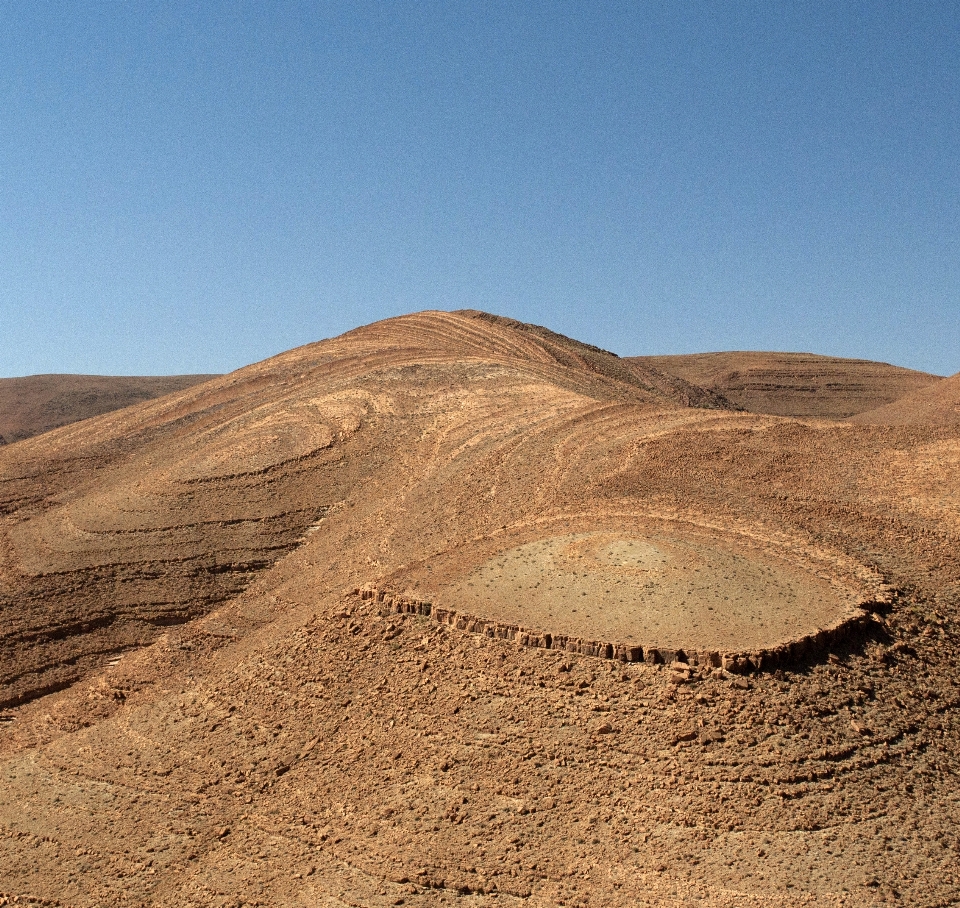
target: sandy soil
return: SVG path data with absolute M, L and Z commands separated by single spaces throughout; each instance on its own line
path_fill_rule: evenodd
M 437 603 L 470 614 L 551 632 L 641 646 L 690 651 L 728 651 L 768 649 L 837 623 L 844 617 L 861 614 L 855 589 L 844 590 L 808 570 L 748 547 L 737 549 L 732 538 L 724 544 L 664 534 L 623 534 L 606 531 L 543 537 L 514 548 L 502 549 L 471 571 L 472 559 L 466 552 L 458 553 L 459 571 L 448 564 L 432 565 L 421 581 L 400 577 L 392 582 L 402 588 L 410 586 Z

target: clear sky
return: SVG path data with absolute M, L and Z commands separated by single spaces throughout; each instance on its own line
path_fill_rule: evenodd
M 745 2 L 565 0 L 509 2 L 315 0 L 311 2 L 40 2 L 0 1 L 0 376 L 55 372 L 150 374 L 224 371 L 379 318 L 426 308 L 478 308 L 538 323 L 626 355 L 740 349 L 798 350 L 882 360 L 944 374 L 960 371 L 960 5 L 954 0 Z

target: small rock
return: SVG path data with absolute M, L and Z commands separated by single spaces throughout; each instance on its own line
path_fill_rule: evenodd
M 694 741 L 698 736 L 698 729 L 688 729 L 690 730 L 683 731 L 677 734 L 674 739 L 674 743 Z
M 601 735 L 613 733 L 614 730 L 612 725 L 608 722 L 603 722 L 596 727 L 595 732 L 596 734 Z
M 865 736 L 870 736 L 874 733 L 868 727 L 856 721 L 851 721 L 851 727 L 855 733 Z

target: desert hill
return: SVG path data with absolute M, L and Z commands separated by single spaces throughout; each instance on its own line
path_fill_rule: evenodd
M 0 444 L 14 442 L 84 419 L 102 414 L 184 389 L 214 377 L 210 375 L 192 375 L 148 377 L 74 375 L 58 374 L 0 379 Z
M 864 426 L 735 411 L 719 396 L 545 330 L 476 312 L 424 312 L 363 327 L 167 396 L 0 448 L 0 719 L 0 898 L 68 905 L 658 905 L 948 904 L 960 897 L 957 871 L 960 528 L 956 425 Z
M 370 326 L 328 343 L 308 346 L 151 404 L 69 426 L 22 444 L 6 461 L 18 465 L 9 476 L 0 471 L 0 511 L 39 507 L 35 519 L 19 519 L 10 531 L 37 570 L 11 583 L 20 602 L 18 617 L 0 638 L 38 641 L 3 662 L 0 678 L 14 685 L 9 697 L 28 697 L 80 677 L 88 645 L 98 656 L 111 646 L 141 644 L 160 627 L 186 620 L 237 594 L 251 578 L 299 543 L 301 536 L 362 481 L 377 482 L 376 470 L 397 467 L 396 436 L 422 430 L 405 412 L 419 413 L 419 398 L 461 408 L 464 417 L 473 410 L 504 409 L 507 422 L 526 409 L 536 414 L 528 429 L 588 400 L 592 406 L 676 407 L 688 388 L 666 384 L 664 393 L 640 380 L 645 372 L 622 367 L 615 355 L 478 314 L 417 317 Z M 464 427 L 475 450 L 482 446 L 483 433 L 469 420 Z M 59 592 L 66 583 L 71 593 L 66 607 Z M 23 662 L 29 649 L 38 661 Z M 58 476 L 54 486 L 41 477 Z
M 632 357 L 629 361 L 673 374 L 722 396 L 744 410 L 785 416 L 842 419 L 888 404 L 903 396 L 939 382 L 941 377 L 900 367 L 863 360 L 828 357 L 805 353 L 725 352 L 683 355 Z
M 621 358 L 606 350 L 568 338 L 541 326 L 524 323 L 507 318 L 473 310 L 462 310 L 457 313 L 534 337 L 561 364 L 607 376 L 625 384 L 634 386 L 666 400 L 671 400 L 686 406 L 693 406 L 708 409 L 740 409 L 720 393 L 690 382 L 678 375 L 634 359 Z
M 960 373 L 951 377 L 909 393 L 884 406 L 864 412 L 853 417 L 851 421 L 863 424 L 904 425 L 928 425 L 960 423 Z

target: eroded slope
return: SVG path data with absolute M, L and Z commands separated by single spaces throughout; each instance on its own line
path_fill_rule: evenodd
M 403 445 L 421 446 L 420 437 L 454 414 L 494 410 L 487 431 L 518 433 L 517 414 L 530 411 L 528 427 L 608 397 L 638 406 L 664 405 L 655 394 L 584 367 L 557 362 L 556 347 L 508 327 L 485 326 L 472 317 L 435 313 L 368 327 L 334 341 L 307 347 L 156 402 L 29 439 L 0 454 L 0 511 L 8 514 L 0 530 L 0 603 L 8 617 L 0 635 L 0 703 L 13 704 L 73 682 L 105 655 L 150 641 L 161 627 L 195 618 L 242 591 L 252 578 L 298 544 L 305 532 L 379 471 L 403 464 Z M 448 426 L 476 452 L 484 446 L 483 433 L 462 418 Z
M 31 583 L 66 579 L 49 597 L 66 608 L 81 585 L 91 590 L 90 606 L 109 614 L 122 584 L 83 572 L 109 558 L 144 576 L 154 602 L 180 581 L 154 552 L 187 550 L 182 531 L 218 565 L 263 560 L 230 598 L 199 600 L 195 619 L 153 633 L 151 646 L 89 659 L 85 677 L 66 690 L 6 711 L 0 730 L 0 895 L 79 905 L 444 905 L 801 905 L 948 904 L 960 897 L 957 870 L 960 524 L 955 475 L 940 473 L 940 499 L 930 500 L 940 453 L 960 447 L 956 428 L 807 425 L 773 416 L 690 408 L 580 363 L 533 333 L 469 316 L 425 313 L 359 330 L 244 370 L 205 389 L 22 443 L 17 458 L 0 454 L 7 496 L 3 572 L 8 616 Z M 352 590 L 408 582 L 412 591 L 455 581 L 534 541 L 623 531 L 627 526 L 690 541 L 724 541 L 853 591 L 895 589 L 867 633 L 774 673 L 746 677 L 692 667 L 623 663 L 501 641 L 422 618 L 387 613 Z M 272 550 L 270 521 L 237 542 L 234 520 L 283 513 L 291 536 Z M 922 462 L 910 498 L 901 495 L 904 470 Z

